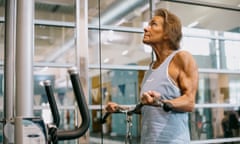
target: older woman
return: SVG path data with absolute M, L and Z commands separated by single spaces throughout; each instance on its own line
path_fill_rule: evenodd
M 144 28 L 144 32 L 143 43 L 151 46 L 157 59 L 150 64 L 150 68 L 145 74 L 141 88 L 140 97 L 141 95 L 141 103 L 145 105 L 141 108 L 142 117 L 141 144 L 190 144 L 190 137 L 188 123 L 188 113 L 194 110 L 196 92 L 198 87 L 198 68 L 196 63 L 191 54 L 186 51 L 180 50 L 180 43 L 182 36 L 181 23 L 178 17 L 165 9 L 157 9 L 148 26 Z M 114 112 L 119 104 L 113 102 L 109 102 L 106 107 L 106 110 L 110 112 Z M 168 106 L 163 109 L 158 107 L 153 107 L 159 100 Z

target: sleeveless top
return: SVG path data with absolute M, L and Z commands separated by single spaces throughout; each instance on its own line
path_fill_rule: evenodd
M 142 111 L 141 109 L 142 115 L 142 119 L 141 140 L 141 144 L 190 144 L 190 137 L 188 123 L 188 113 L 184 112 L 178 112 L 174 111 L 168 112 L 163 111 L 163 109 L 159 107 L 147 106 L 143 106 Z M 168 74 L 168 66 L 172 59 L 178 51 L 174 51 L 171 55 L 168 56 L 160 66 L 156 69 L 151 68 L 146 72 L 144 77 L 140 94 L 146 91 L 153 90 L 159 92 L 161 95 L 162 99 L 173 99 L 181 96 L 181 92 L 179 88 L 175 85 L 171 79 Z

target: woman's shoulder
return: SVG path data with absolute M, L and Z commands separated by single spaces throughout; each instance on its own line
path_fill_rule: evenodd
M 176 55 L 174 56 L 186 58 L 187 57 L 192 57 L 192 54 L 189 52 L 185 50 L 178 50 L 177 52 L 176 50 Z
M 191 53 L 185 50 L 179 50 L 176 54 L 173 59 L 174 63 L 180 66 L 187 67 L 191 66 L 195 66 L 196 64 L 196 62 Z
M 175 55 L 174 58 L 176 60 L 180 62 L 186 61 L 191 60 L 189 61 L 194 61 L 194 59 L 191 53 L 185 50 L 178 50 Z

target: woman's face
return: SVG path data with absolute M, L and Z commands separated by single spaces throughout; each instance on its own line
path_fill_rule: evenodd
M 162 43 L 164 36 L 164 28 L 163 30 L 164 19 L 160 16 L 154 16 L 150 22 L 149 22 L 148 26 L 144 28 L 144 32 L 143 43 L 150 45 L 153 45 L 158 43 Z

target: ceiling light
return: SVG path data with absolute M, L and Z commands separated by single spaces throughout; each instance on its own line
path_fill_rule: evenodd
M 46 72 L 48 69 L 48 67 L 46 67 L 39 69 L 38 73 L 39 72 Z
M 122 53 L 123 56 L 127 55 L 129 51 L 128 50 L 124 50 Z
M 118 26 L 128 21 L 124 18 L 123 18 L 114 25 L 117 25 Z
M 113 42 L 114 36 L 114 31 L 112 30 L 111 29 L 108 33 L 107 40 L 111 42 L 112 40 Z
M 47 40 L 52 38 L 48 36 L 44 36 L 42 35 L 43 36 L 38 35 L 37 34 L 36 39 Z
M 109 58 L 105 58 L 103 62 L 106 63 L 107 63 L 111 60 Z
M 199 21 L 194 21 L 194 22 L 189 24 L 187 27 L 191 28 L 197 26 L 199 23 Z

